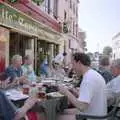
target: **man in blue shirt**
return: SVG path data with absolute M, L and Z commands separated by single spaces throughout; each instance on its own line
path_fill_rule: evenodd
M 10 84 L 11 82 L 16 83 L 25 83 L 26 81 L 26 76 L 23 76 L 23 73 L 21 67 L 22 61 L 22 57 L 19 55 L 15 55 L 12 57 L 11 64 L 7 69 L 6 67 L 5 74 L 6 78 L 10 77 Z
M 32 82 L 36 82 L 36 77 L 33 67 L 32 68 L 33 59 L 30 55 L 26 55 L 24 58 L 24 64 L 22 66 L 23 74 L 27 76 L 28 81 Z

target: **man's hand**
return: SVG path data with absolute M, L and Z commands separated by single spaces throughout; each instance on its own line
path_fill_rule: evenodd
M 72 88 L 68 90 L 76 97 L 80 96 L 79 95 L 79 90 L 76 88 Z
M 33 97 L 29 97 L 25 102 L 23 107 L 19 108 L 15 115 L 15 116 L 14 120 L 19 120 L 24 117 L 27 111 L 32 108 L 35 104 L 35 102 L 36 104 L 38 100 L 36 99 L 38 98 Z
M 67 96 L 67 92 L 69 92 L 68 88 L 64 86 L 58 86 L 58 88 L 59 92 Z
M 20 84 L 21 83 L 27 83 L 27 76 L 22 76 L 18 78 Z
M 5 88 L 9 87 L 10 79 L 10 78 L 9 76 L 6 80 L 2 81 L 1 82 L 1 88 L 5 89 Z

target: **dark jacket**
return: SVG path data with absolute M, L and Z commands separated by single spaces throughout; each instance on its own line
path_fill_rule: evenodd
M 107 83 L 111 80 L 113 79 L 112 73 L 108 70 L 107 70 L 104 68 L 100 67 L 98 71 L 103 77 L 104 78 L 106 83 Z

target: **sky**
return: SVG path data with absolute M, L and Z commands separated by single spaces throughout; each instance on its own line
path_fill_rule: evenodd
M 79 9 L 79 27 L 83 29 L 86 33 L 86 39 L 88 52 L 95 52 L 97 51 L 102 52 L 102 51 L 105 46 L 112 46 L 112 38 L 116 33 L 120 32 L 120 0 L 80 0 Z

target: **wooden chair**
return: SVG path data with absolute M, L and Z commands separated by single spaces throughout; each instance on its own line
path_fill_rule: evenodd
M 76 120 L 80 120 L 91 119 L 106 119 L 113 120 L 120 119 L 120 113 L 118 114 L 120 108 L 118 107 L 120 103 L 120 99 L 116 100 L 116 102 L 113 108 L 107 115 L 99 116 L 90 115 L 84 114 L 77 114 L 76 116 Z

